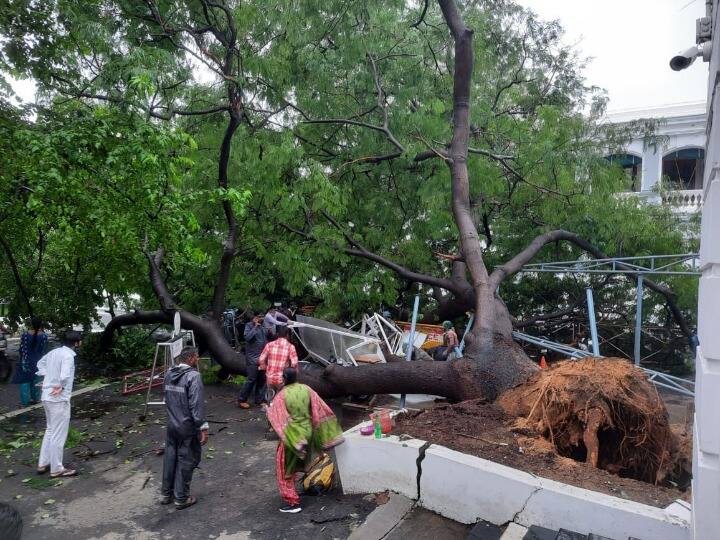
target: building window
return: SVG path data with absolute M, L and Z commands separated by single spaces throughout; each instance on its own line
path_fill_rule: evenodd
M 626 190 L 637 192 L 641 190 L 642 158 L 629 154 L 614 154 L 606 158 L 612 165 L 616 165 L 623 169 L 629 180 Z
M 689 148 L 673 152 L 663 157 L 662 173 L 664 186 L 668 189 L 681 190 L 687 190 L 702 189 L 703 182 L 705 153 L 703 148 Z

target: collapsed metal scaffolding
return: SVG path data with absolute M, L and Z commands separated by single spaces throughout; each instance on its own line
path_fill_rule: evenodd
M 659 255 L 597 259 L 585 259 L 570 261 L 534 263 L 525 265 L 520 272 L 527 273 L 584 274 L 616 274 L 633 275 L 637 276 L 634 351 L 634 361 L 636 366 L 644 370 L 654 384 L 680 393 L 694 397 L 694 382 L 647 368 L 641 366 L 642 320 L 644 275 L 671 275 L 700 276 L 699 267 L 699 254 L 690 253 L 677 255 Z M 512 332 L 515 339 L 565 354 L 572 358 L 581 358 L 591 356 L 600 356 L 592 288 L 587 287 L 586 291 L 593 352 L 586 351 L 519 332 Z M 697 339 L 694 335 L 692 341 L 693 346 L 697 346 Z

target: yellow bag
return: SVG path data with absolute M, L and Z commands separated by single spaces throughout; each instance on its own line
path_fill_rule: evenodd
M 319 495 L 329 490 L 333 486 L 334 472 L 334 464 L 330 456 L 324 452 L 316 457 L 308 468 L 307 472 L 302 482 L 305 493 L 313 495 Z

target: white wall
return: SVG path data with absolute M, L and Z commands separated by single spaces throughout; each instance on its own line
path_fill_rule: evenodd
M 681 109 L 670 107 L 639 110 L 635 113 L 626 113 L 611 115 L 607 118 L 611 121 L 625 121 L 642 118 L 665 118 L 665 123 L 658 127 L 657 133 L 666 140 L 659 146 L 650 145 L 645 147 L 641 139 L 633 140 L 626 148 L 627 153 L 642 157 L 642 191 L 652 191 L 660 179 L 662 172 L 662 162 L 663 156 L 680 149 L 692 147 L 704 148 L 706 141 L 706 123 L 705 116 Z
M 720 0 L 713 0 L 714 13 L 713 49 L 708 88 L 708 129 L 704 186 L 704 205 L 703 209 L 700 254 L 702 275 L 700 282 L 698 317 L 698 334 L 701 345 L 697 348 L 696 369 L 696 408 L 694 432 L 692 501 L 693 511 L 693 531 L 695 540 L 710 540 L 720 538 L 720 333 L 718 329 L 720 313 L 720 101 L 718 75 L 720 68 Z

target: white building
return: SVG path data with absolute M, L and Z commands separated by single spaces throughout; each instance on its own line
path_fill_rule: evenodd
M 629 189 L 649 203 L 671 205 L 680 212 L 689 213 L 698 212 L 702 206 L 703 194 L 702 188 L 705 165 L 706 121 L 706 103 L 685 103 L 648 109 L 635 109 L 608 113 L 606 117 L 608 122 L 616 124 L 645 119 L 658 121 L 656 144 L 649 144 L 641 137 L 631 141 L 623 153 L 609 155 L 608 159 L 624 168 L 630 178 Z

